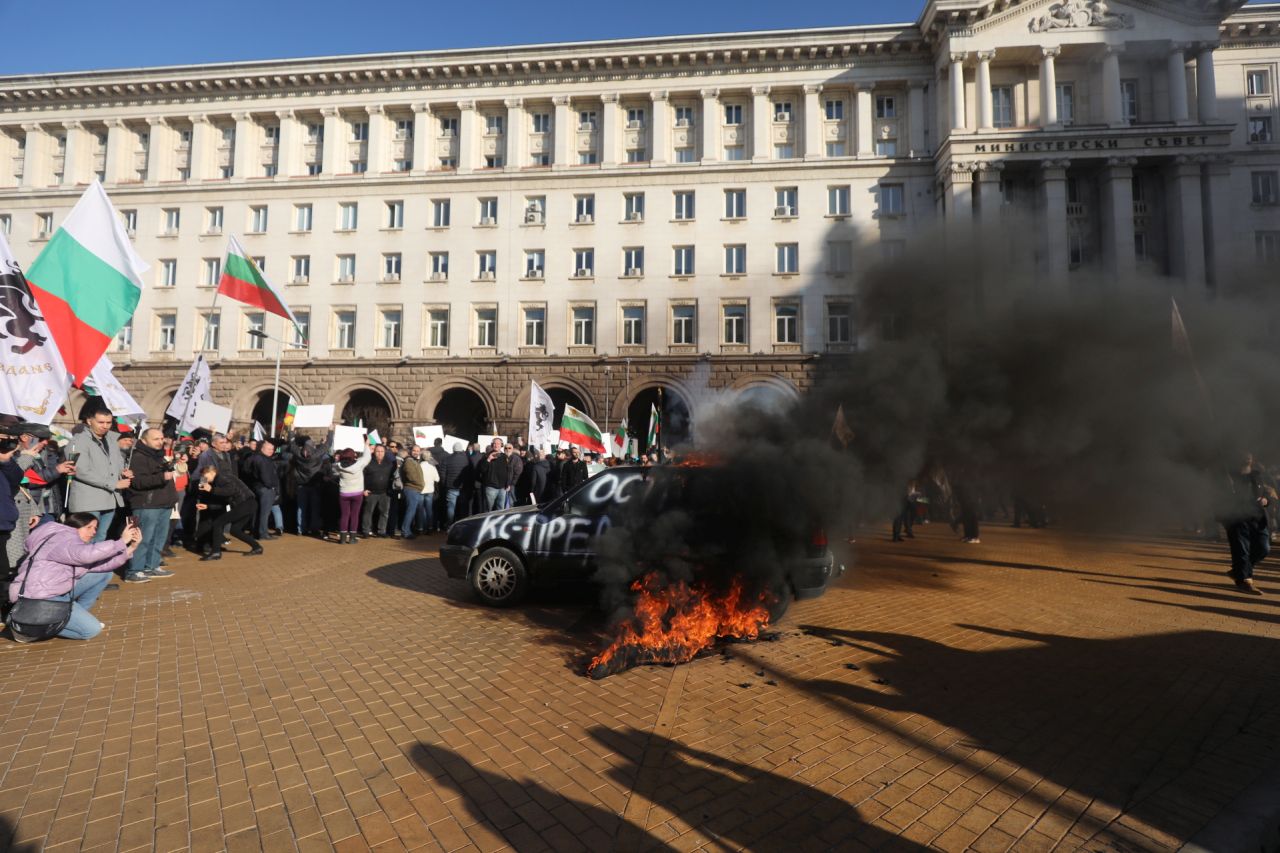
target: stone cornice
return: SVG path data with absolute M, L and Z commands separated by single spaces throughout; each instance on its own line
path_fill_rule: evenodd
M 1031 16 L 1047 8 L 1049 4 L 1024 0 L 929 0 L 918 22 L 918 29 L 931 43 L 950 35 L 964 34 L 998 25 L 1018 16 Z M 1256 14 L 1244 6 L 1244 0 L 1144 0 L 1125 0 L 1125 6 L 1141 9 L 1190 24 L 1220 24 L 1232 22 L 1238 17 Z M 1258 10 L 1271 21 L 1280 20 L 1280 7 L 1272 6 Z

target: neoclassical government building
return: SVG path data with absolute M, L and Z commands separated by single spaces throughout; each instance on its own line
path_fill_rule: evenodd
M 522 431 L 530 378 L 609 425 L 628 414 L 639 429 L 660 386 L 675 424 L 708 393 L 797 394 L 824 368 L 873 343 L 855 315 L 858 280 L 879 263 L 981 233 L 1008 233 L 1022 250 L 1003 260 L 1045 288 L 1070 286 L 1073 277 L 1159 275 L 1193 287 L 1216 287 L 1243 264 L 1280 263 L 1279 5 L 1243 5 L 1237 0 L 930 0 L 914 23 L 236 63 L 0 78 L 0 224 L 22 264 L 30 264 L 93 176 L 103 181 L 150 272 L 137 314 L 112 349 L 118 375 L 158 419 L 196 351 L 213 363 L 214 395 L 241 419 L 268 420 L 276 352 L 283 346 L 282 389 L 300 403 L 324 403 L 394 431 L 439 420 L 457 433 Z M 284 294 L 306 329 L 302 337 L 278 319 L 213 296 L 229 236 L 234 234 Z

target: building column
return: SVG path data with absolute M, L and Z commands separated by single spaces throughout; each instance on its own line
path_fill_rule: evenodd
M 13 129 L 0 127 L 0 188 L 13 188 L 16 184 L 11 168 L 17 150 L 14 138 L 7 130 Z
M 1134 240 L 1133 169 L 1138 159 L 1130 157 L 1115 157 L 1109 159 L 1101 177 L 1102 227 L 1102 249 L 1105 268 L 1121 281 L 1130 281 L 1136 272 L 1136 258 Z
M 908 118 L 909 156 L 914 158 L 927 156 L 926 133 L 926 114 L 925 95 L 926 83 L 922 81 L 910 81 L 908 85 Z
M 164 117 L 152 117 L 147 120 L 149 127 L 149 137 L 147 155 L 147 173 L 146 184 L 155 185 L 162 181 L 171 180 L 173 171 L 174 133 Z M 70 164 L 70 154 L 71 136 L 68 132 L 68 166 L 64 168 L 64 175 Z
M 48 177 L 43 173 L 48 162 L 49 135 L 39 124 L 30 123 L 22 125 L 25 135 L 23 155 L 23 173 L 21 184 L 23 188 L 43 187 L 48 181 Z
M 233 178 L 240 181 L 254 177 L 259 158 L 260 146 L 258 135 L 258 126 L 250 113 L 237 113 L 232 116 L 236 123 L 233 153 Z
M 117 183 L 121 180 L 129 153 L 126 149 L 129 136 L 128 130 L 120 119 L 108 119 L 105 123 L 108 129 L 107 138 L 107 146 L 104 162 L 104 170 L 105 174 L 103 183 L 109 185 Z M 30 147 L 30 136 L 28 136 L 28 147 Z
M 671 148 L 670 133 L 670 110 L 667 90 L 658 90 L 650 93 L 652 118 L 651 123 L 649 161 L 652 166 L 661 166 L 667 164 Z
M 511 98 L 504 101 L 507 110 L 505 134 L 505 150 L 504 154 L 506 171 L 518 171 L 525 165 L 524 158 L 524 143 L 528 136 L 527 132 L 522 98 Z
M 214 136 L 215 130 L 207 115 L 195 115 L 190 118 L 192 129 L 192 137 L 189 155 L 189 172 L 191 181 L 201 181 L 209 178 L 212 161 L 216 144 Z
M 806 84 L 803 88 L 804 97 L 803 114 L 804 121 L 803 140 L 803 157 L 807 160 L 816 160 L 824 155 L 824 141 L 822 137 L 823 119 L 821 96 L 823 88 L 821 84 Z
M 1040 99 L 1041 127 L 1045 129 L 1054 129 L 1059 127 L 1060 123 L 1056 94 L 1057 90 L 1056 77 L 1056 63 L 1055 59 L 1061 52 L 1060 47 L 1043 47 L 1041 51 L 1040 84 Z
M 700 93 L 702 101 L 700 120 L 700 160 L 704 163 L 713 162 L 719 159 L 719 130 L 721 121 L 718 89 L 702 89 Z
M 983 235 L 993 234 L 999 227 L 1004 199 L 1002 184 L 1003 163 L 998 161 L 982 161 L 977 164 L 976 172 L 977 208 L 980 228 Z
M 1206 167 L 1206 177 L 1203 185 L 1208 218 L 1208 226 L 1205 231 L 1209 238 L 1207 247 L 1208 281 L 1211 287 L 1220 288 L 1228 281 L 1236 254 L 1232 250 L 1233 243 L 1237 243 L 1232 215 L 1233 197 L 1231 186 L 1231 159 L 1228 155 L 1214 156 Z
M 475 168 L 478 143 L 478 118 L 475 108 L 475 102 L 471 100 L 458 101 L 459 116 L 457 173 L 461 174 L 471 172 Z
M 950 53 L 950 91 L 951 125 L 952 131 L 963 131 L 967 129 L 967 122 L 965 96 L 964 61 L 967 55 L 962 52 Z
M 64 123 L 66 142 L 62 180 L 61 184 L 65 187 L 72 187 L 85 182 L 83 178 L 87 173 L 90 138 L 81 121 L 71 121 Z M 148 177 L 154 180 L 154 174 L 149 165 Z M 152 153 L 155 149 L 154 126 L 153 126 Z
M 1122 112 L 1121 82 L 1119 64 L 1119 47 L 1109 45 L 1104 47 L 1102 66 L 1102 103 L 1104 123 L 1113 127 L 1122 126 L 1126 123 Z
M 1202 210 L 1201 165 L 1196 159 L 1182 155 L 1169 167 L 1170 215 L 1169 224 L 1171 273 L 1189 285 L 1204 285 L 1206 280 L 1204 215 Z
M 960 240 L 971 240 L 974 217 L 974 176 L 975 164 L 967 162 L 953 162 L 946 175 L 944 188 L 946 209 L 945 214 L 948 234 Z
M 570 165 L 570 157 L 573 147 L 571 143 L 576 134 L 576 126 L 571 111 L 571 102 L 568 96 L 558 95 L 553 97 L 554 113 L 553 126 L 554 142 L 553 163 L 555 168 L 563 169 Z
M 858 158 L 874 157 L 872 95 L 872 83 L 858 84 L 854 97 L 856 105 L 855 114 L 855 121 L 856 143 L 854 153 Z
M 300 173 L 300 167 L 302 148 L 302 127 L 293 109 L 287 109 L 276 112 L 279 123 L 279 133 L 277 153 L 277 179 L 286 180 Z
M 755 162 L 764 162 L 772 159 L 772 148 L 770 136 L 772 121 L 772 107 L 769 96 L 772 88 L 768 86 L 756 86 L 751 88 L 752 100 L 751 120 L 752 134 L 751 159 Z
M 619 102 L 619 95 L 615 93 L 603 93 L 600 97 L 601 103 L 600 107 L 598 135 L 599 143 L 599 160 L 602 167 L 609 168 L 617 166 L 620 160 L 621 138 L 621 124 Z
M 1214 61 L 1214 51 L 1218 45 L 1214 44 L 1205 44 L 1200 47 L 1196 61 L 1196 77 L 1198 120 L 1202 123 L 1217 122 L 1218 116 L 1216 97 L 1216 83 Z
M 391 121 L 386 114 L 384 105 L 379 104 L 367 106 L 368 136 L 366 147 L 366 173 L 372 175 L 390 172 L 389 156 L 391 131 Z
M 341 115 L 337 108 L 328 107 L 321 110 L 323 121 L 323 143 L 321 167 L 321 176 L 326 177 L 332 177 L 337 174 L 337 170 L 339 166 L 341 147 L 344 143 L 345 137 L 342 126 Z
M 1175 43 L 1169 53 L 1167 59 L 1170 115 L 1170 119 L 1175 123 L 1186 124 L 1189 120 L 1188 91 L 1186 73 L 1185 44 Z
M 975 86 L 978 109 L 978 128 L 980 132 L 994 130 L 992 91 L 990 75 L 990 63 L 995 55 L 995 51 L 978 51 L 976 57 L 978 62 Z
M 433 114 L 429 103 L 416 103 L 412 107 L 414 115 L 412 156 L 413 160 L 412 173 L 421 175 L 432 169 L 435 165 L 434 161 L 432 141 L 435 137 L 433 121 Z
M 1068 243 L 1066 172 L 1070 164 L 1069 160 L 1047 160 L 1041 162 L 1040 181 L 1041 233 L 1039 237 L 1041 245 L 1042 273 L 1051 287 L 1059 289 L 1065 286 L 1069 266 Z

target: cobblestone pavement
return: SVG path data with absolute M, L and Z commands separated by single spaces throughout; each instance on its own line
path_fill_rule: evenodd
M 793 605 L 777 641 L 735 645 L 682 667 L 636 669 L 595 683 L 580 674 L 581 659 L 599 641 L 588 589 L 545 594 L 510 612 L 472 605 L 464 583 L 445 579 L 432 538 L 342 546 L 292 538 L 269 543 L 267 557 L 200 564 L 188 555 L 174 560 L 175 578 L 106 593 L 97 611 L 110 628 L 95 641 L 0 647 L 0 846 L 21 850 L 591 850 L 1169 849 L 1185 841 L 1280 757 L 1280 581 L 1273 570 L 1259 576 L 1268 598 L 1243 597 L 1225 582 L 1223 547 L 1189 542 L 1080 539 L 1053 532 L 988 528 L 980 545 L 962 545 L 935 524 L 899 545 L 878 530 L 860 533 L 858 564 L 822 599 Z

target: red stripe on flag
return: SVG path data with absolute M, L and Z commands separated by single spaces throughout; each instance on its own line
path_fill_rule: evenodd
M 571 444 L 577 445 L 587 450 L 601 453 L 605 452 L 604 444 L 596 437 L 564 429 L 563 424 L 559 434 L 560 441 L 565 441 Z
M 28 278 L 28 284 L 61 355 L 67 371 L 73 375 L 75 388 L 81 387 L 98 361 L 110 345 L 111 337 L 88 325 L 79 319 L 70 305 L 65 300 L 44 290 Z
M 288 319 L 289 315 L 286 309 L 270 290 L 224 273 L 219 282 L 218 293 L 265 310 Z

